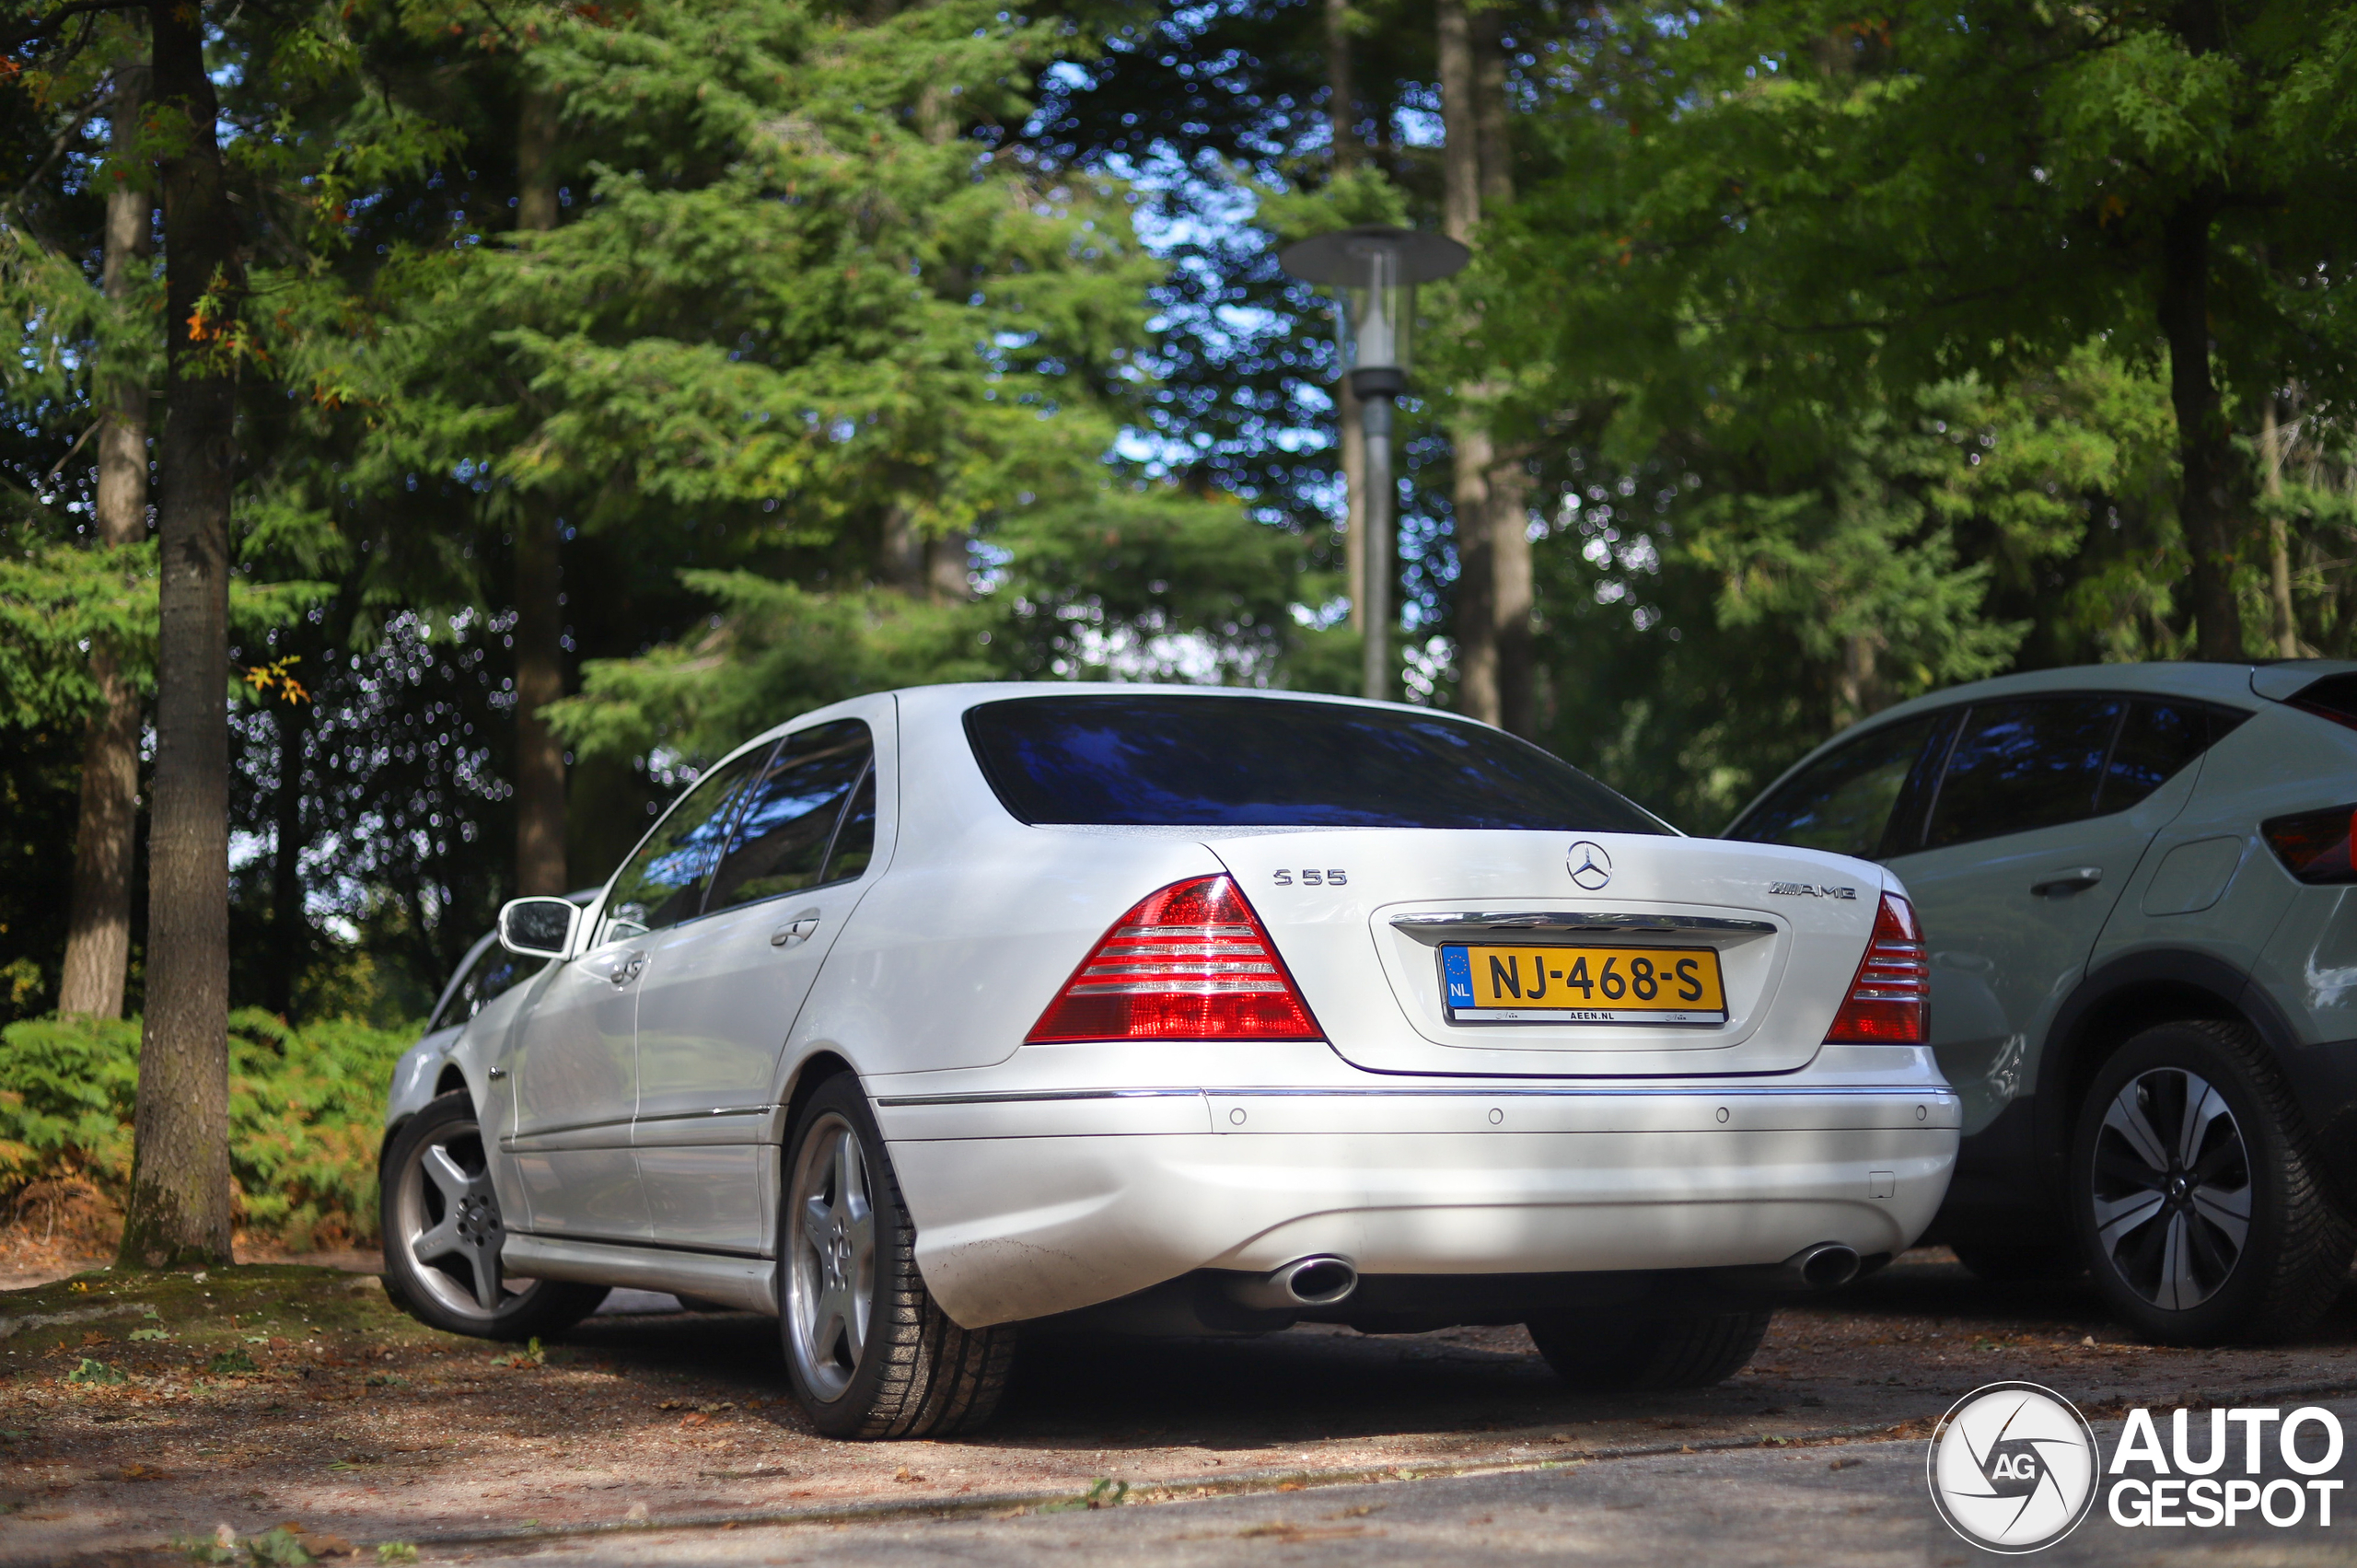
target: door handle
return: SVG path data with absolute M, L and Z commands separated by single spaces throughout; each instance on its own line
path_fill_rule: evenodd
M 770 937 L 771 946 L 782 947 L 793 946 L 807 940 L 820 925 L 822 917 L 817 912 L 807 912 L 773 930 Z
M 2056 893 L 2073 893 L 2096 885 L 2102 880 L 2102 869 L 2096 866 L 2080 866 L 2051 873 L 2038 882 L 2032 884 L 2029 890 L 2033 896 L 2046 896 Z
M 643 952 L 633 952 L 610 968 L 606 977 L 618 988 L 625 986 L 636 979 L 644 970 L 647 956 Z
M 487 1075 L 488 1079 L 494 1082 L 505 1079 L 508 1075 L 506 1068 L 494 1066 L 489 1069 Z

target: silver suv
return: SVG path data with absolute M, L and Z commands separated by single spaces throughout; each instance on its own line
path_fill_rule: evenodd
M 1926 1241 L 1944 1241 L 1983 1277 L 2012 1280 L 2088 1271 L 2115 1308 L 2149 1338 L 2184 1344 L 2286 1337 L 2310 1326 L 2338 1295 L 2357 1247 L 2357 663 L 2084 666 L 1972 683 L 1895 707 L 1834 738 L 1774 783 L 1727 830 L 1728 838 L 1837 850 L 1889 865 L 1911 890 L 1931 952 L 1930 1044 L 1963 1101 L 1965 1136 L 1951 1190 Z

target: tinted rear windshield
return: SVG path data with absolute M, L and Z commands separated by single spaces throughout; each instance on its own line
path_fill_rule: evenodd
M 1141 694 L 1028 698 L 992 702 L 967 711 L 966 725 L 975 753 L 1000 800 L 1014 817 L 1028 824 L 1505 829 L 1661 834 L 1671 830 L 1643 809 L 1543 750 L 1482 726 L 1442 716 L 1274 699 Z

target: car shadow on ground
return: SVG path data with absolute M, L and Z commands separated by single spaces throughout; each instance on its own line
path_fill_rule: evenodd
M 1910 1257 L 1868 1280 L 1782 1312 L 1750 1369 L 1713 1388 L 1650 1394 L 1583 1394 L 1565 1388 L 1517 1325 L 1378 1337 L 1317 1324 L 1260 1337 L 1133 1340 L 1028 1332 L 999 1416 L 981 1433 L 958 1441 L 1009 1449 L 1208 1449 L 1279 1459 L 1297 1445 L 1356 1438 L 1453 1434 L 1460 1441 L 1550 1427 L 1594 1432 L 1703 1431 L 1771 1415 L 1836 1426 L 1918 1416 L 1917 1404 L 1999 1378 L 2046 1379 L 2081 1398 L 2133 1393 L 2174 1380 L 2179 1388 L 2357 1380 L 2357 1293 L 2347 1295 L 2319 1328 L 2292 1345 L 2177 1351 L 2141 1344 L 2111 1318 L 2087 1283 L 1987 1283 L 1937 1251 Z M 601 1316 L 567 1336 L 578 1350 L 763 1401 L 761 1420 L 807 1432 L 791 1402 L 775 1322 L 749 1314 Z

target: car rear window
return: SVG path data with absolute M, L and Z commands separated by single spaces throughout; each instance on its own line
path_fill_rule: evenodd
M 1001 802 L 1017 819 L 1034 825 L 1344 826 L 1666 833 L 1673 830 L 1632 803 L 1540 749 L 1480 725 L 1441 715 L 1281 699 L 1142 694 L 1025 698 L 987 703 L 967 711 L 966 726 L 975 754 Z

